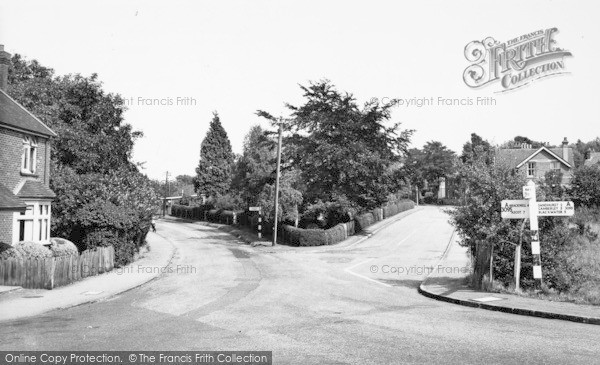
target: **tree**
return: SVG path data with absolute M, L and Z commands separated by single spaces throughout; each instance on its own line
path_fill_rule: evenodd
M 505 199 L 514 199 L 522 194 L 522 188 L 525 183 L 525 177 L 513 173 L 512 169 L 502 165 L 488 164 L 482 156 L 468 164 L 461 164 L 458 171 L 461 179 L 467 188 L 467 193 L 465 197 L 465 204 L 450 211 L 451 222 L 456 228 L 461 240 L 461 245 L 469 247 L 474 257 L 474 266 L 473 285 L 479 289 L 483 284 L 484 275 L 488 273 L 491 252 L 493 246 L 494 254 L 494 277 L 506 283 L 510 282 L 513 267 L 510 259 L 515 249 L 510 243 L 519 243 L 521 232 L 519 222 L 501 218 L 501 201 Z
M 416 149 L 409 150 L 408 156 L 405 165 L 411 179 L 412 183 L 418 185 L 422 190 L 424 180 L 437 186 L 439 179 L 443 177 L 447 177 L 455 172 L 456 160 L 456 156 L 454 152 L 450 150 L 440 142 L 436 141 L 430 141 L 425 144 L 422 150 Z
M 112 244 L 116 250 L 116 265 L 123 265 L 131 261 L 144 240 L 150 226 L 151 215 L 158 206 L 157 197 L 148 180 L 130 159 L 135 139 L 141 136 L 141 132 L 133 131 L 129 124 L 124 123 L 123 114 L 125 107 L 120 95 L 105 94 L 96 74 L 89 77 L 78 75 L 55 76 L 53 70 L 43 66 L 36 61 L 27 61 L 17 54 L 10 60 L 8 93 L 58 134 L 52 143 L 50 185 L 57 195 L 53 205 L 52 235 L 69 239 L 83 249 Z
M 283 159 L 285 167 L 300 170 L 305 191 L 305 201 L 312 202 L 319 200 L 330 201 L 334 195 L 345 196 L 352 202 L 365 209 L 370 209 L 384 202 L 389 193 L 397 190 L 400 182 L 395 179 L 393 166 L 400 162 L 407 149 L 412 134 L 412 130 L 400 130 L 399 122 L 387 127 L 395 101 L 384 103 L 373 100 L 360 108 L 352 94 L 339 92 L 329 81 L 325 80 L 305 86 L 300 86 L 304 93 L 305 103 L 299 106 L 287 104 L 292 116 L 283 128 L 285 133 Z M 271 114 L 259 110 L 257 114 L 271 120 L 274 124 L 278 121 Z
M 12 57 L 10 70 L 8 91 L 11 96 L 44 122 L 59 135 L 53 140 L 52 160 L 55 165 L 70 166 L 78 173 L 98 172 L 102 173 L 121 168 L 135 169 L 135 165 L 130 160 L 135 140 L 142 136 L 141 132 L 132 130 L 131 125 L 124 123 L 123 114 L 125 110 L 124 101 L 120 96 L 104 92 L 96 74 L 86 78 L 78 74 L 55 77 L 52 69 L 44 67 L 36 61 L 27 61 L 17 54 Z
M 591 207 L 592 206 L 596 206 L 600 207 L 600 168 L 593 166 L 582 166 L 574 170 L 571 182 L 572 189 L 571 187 L 570 193 L 575 203 Z
M 485 156 L 485 162 L 489 164 L 493 161 L 492 156 L 493 151 L 492 147 L 489 142 L 481 137 L 475 133 L 472 133 L 471 136 L 470 141 L 465 143 L 460 158 L 463 163 L 471 163 L 476 160 L 482 156 Z
M 201 145 L 201 149 L 199 165 L 196 169 L 195 191 L 208 197 L 212 196 L 223 195 L 227 193 L 231 184 L 232 166 L 234 161 L 234 157 L 229 139 L 226 132 L 222 126 L 217 112 L 214 112 L 210 127 Z
M 259 194 L 263 191 L 263 187 L 267 184 L 273 184 L 275 180 L 276 160 L 276 142 L 266 134 L 264 130 L 257 124 L 250 129 L 244 140 L 243 154 L 238 160 L 235 165 L 232 183 L 232 190 L 239 193 L 249 206 L 256 204 Z

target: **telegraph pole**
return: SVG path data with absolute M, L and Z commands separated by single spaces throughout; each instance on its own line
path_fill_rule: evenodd
M 163 217 L 165 217 L 166 213 L 167 189 L 168 181 L 168 177 L 169 173 L 167 170 L 166 174 L 165 183 L 164 195 L 162 211 L 163 209 Z
M 276 245 L 277 241 L 278 225 L 278 213 L 279 195 L 280 173 L 281 156 L 282 142 L 282 131 L 283 119 L 280 117 L 278 125 L 278 137 L 277 160 L 276 176 L 275 199 L 275 211 L 274 224 L 273 239 L 272 246 Z

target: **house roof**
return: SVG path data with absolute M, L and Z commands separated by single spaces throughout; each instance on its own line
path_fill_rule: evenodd
M 31 180 L 27 180 L 20 189 L 16 195 L 20 198 L 53 198 L 56 196 L 55 193 L 39 181 Z
M 589 159 L 585 160 L 584 165 L 587 166 L 591 166 L 600 163 L 600 152 L 592 152 L 590 155 Z
M 4 185 L 0 184 L 0 210 L 23 211 L 26 209 L 26 205 L 16 196 L 7 188 Z
M 40 120 L 31 113 L 8 95 L 4 90 L 0 89 L 0 126 L 5 126 L 9 128 L 13 128 L 26 131 L 35 134 L 47 137 L 53 137 L 57 135 Z
M 518 168 L 541 152 L 545 152 L 549 154 L 558 161 L 569 167 L 574 167 L 574 162 L 572 148 L 567 148 L 568 152 L 568 159 L 566 160 L 562 158 L 562 148 L 548 148 L 543 146 L 537 149 L 500 149 L 496 150 L 496 161 L 505 164 L 509 166 Z

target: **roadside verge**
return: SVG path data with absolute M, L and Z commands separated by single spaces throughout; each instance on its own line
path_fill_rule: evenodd
M 508 313 L 551 319 L 566 320 L 581 323 L 600 325 L 600 307 L 589 305 L 551 301 L 509 294 L 477 291 L 469 288 L 466 282 L 469 271 L 470 260 L 467 255 L 467 248 L 459 246 L 457 236 L 453 234 L 444 253 L 436 266 L 419 287 L 418 292 L 425 296 L 434 299 L 464 306 Z

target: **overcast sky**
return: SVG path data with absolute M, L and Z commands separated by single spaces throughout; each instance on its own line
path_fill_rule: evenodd
M 397 105 L 392 117 L 405 128 L 416 129 L 412 144 L 419 148 L 428 140 L 438 140 L 458 153 L 473 131 L 494 143 L 501 143 L 519 134 L 557 145 L 564 138 L 588 141 L 599 135 L 600 73 L 597 68 L 600 57 L 600 3 L 595 1 L 410 1 L 54 1 L 3 1 L 0 5 L 0 41 L 10 53 L 19 53 L 55 69 L 58 74 L 79 73 L 87 76 L 97 72 L 107 91 L 121 94 L 130 104 L 125 120 L 145 134 L 136 144 L 134 160 L 145 163 L 145 172 L 152 178 L 163 178 L 167 170 L 173 175 L 193 173 L 198 161 L 200 144 L 207 130 L 214 110 L 218 110 L 235 152 L 241 153 L 243 137 L 253 124 L 268 125 L 254 114 L 258 108 L 286 117 L 285 101 L 296 105 L 302 101 L 299 85 L 327 77 L 341 90 L 353 93 L 361 103 L 372 98 L 434 98 L 434 104 L 420 107 Z M 525 34 L 554 27 L 560 31 L 553 36 L 557 46 L 571 52 L 573 56 L 564 58 L 564 75 L 543 78 L 504 94 L 499 83 L 476 89 L 469 88 L 463 80 L 463 72 L 470 64 L 464 56 L 465 46 L 472 41 L 492 37 L 501 43 Z M 473 105 L 439 105 L 439 98 L 473 100 Z M 476 105 L 477 97 L 493 97 L 496 105 Z M 141 99 L 162 99 L 167 105 L 148 105 Z

